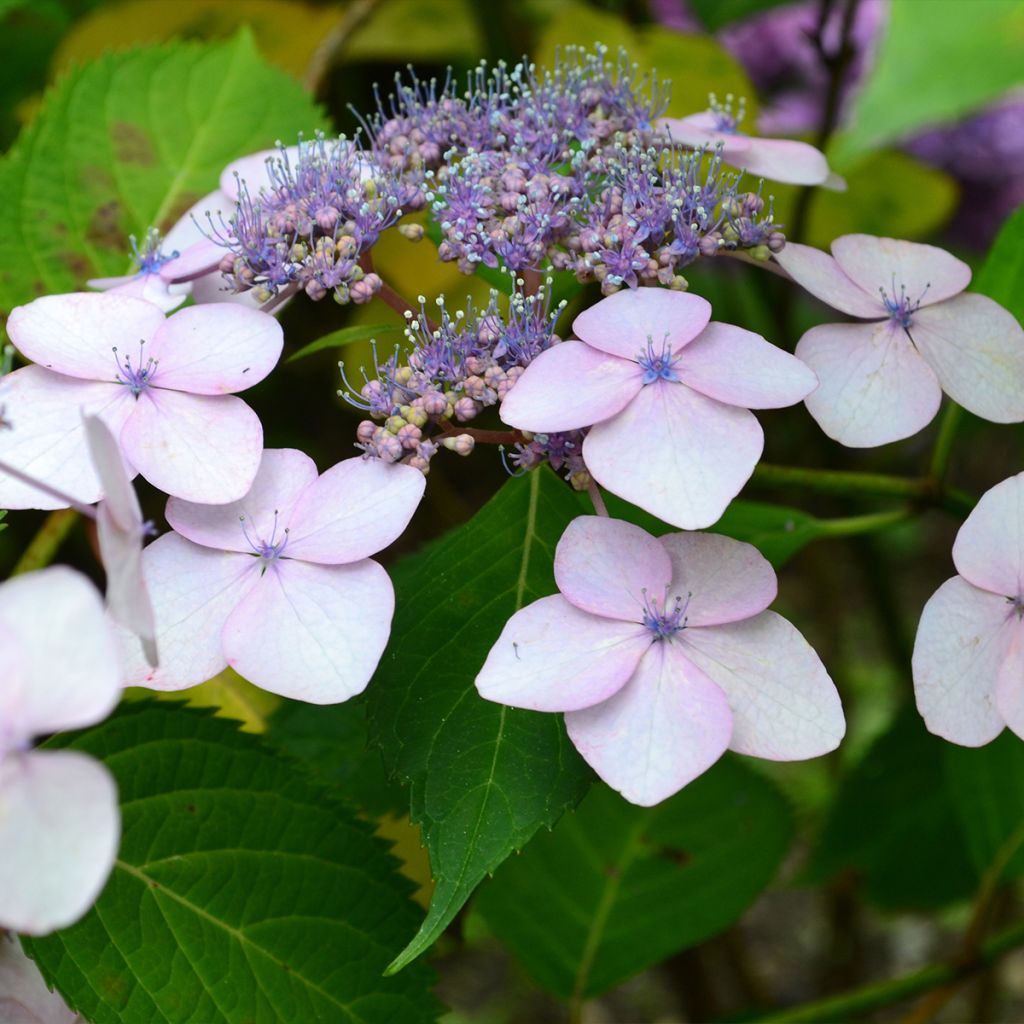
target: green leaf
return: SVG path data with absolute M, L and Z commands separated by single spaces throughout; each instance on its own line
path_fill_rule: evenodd
M 754 16 L 770 9 L 790 2 L 790 0 L 688 0 L 690 7 L 709 32 L 715 32 L 731 22 Z
M 1001 304 L 1017 317 L 1020 321 L 1024 322 L 1024 205 L 1020 205 L 1006 220 L 972 286 L 972 290 L 983 293 Z
M 167 230 L 188 207 L 215 188 L 222 168 L 233 159 L 324 124 L 324 116 L 295 81 L 261 60 L 247 31 L 227 43 L 156 46 L 110 55 L 70 74 L 49 93 L 35 119 L 0 165 L 0 189 L 6 199 L 0 208 L 0 307 L 8 310 L 42 294 L 80 289 L 87 278 L 126 272 L 129 234 L 141 237 L 150 225 Z
M 289 356 L 286 362 L 292 362 L 324 350 L 344 347 L 357 342 L 372 341 L 384 337 L 403 334 L 403 326 L 394 324 L 372 324 L 346 327 L 330 333 L 305 346 Z
M 830 161 L 843 172 L 861 155 L 909 135 L 922 128 L 963 117 L 1019 84 L 1024 58 L 1024 4 L 1018 0 L 931 0 L 927 3 L 891 3 L 888 22 L 873 72 L 857 95 L 848 127 L 829 149 Z
M 650 809 L 633 806 L 603 785 L 594 788 L 575 813 L 566 815 L 552 833 L 537 836 L 521 856 L 508 860 L 479 892 L 474 906 L 540 985 L 562 998 L 597 995 L 635 973 L 713 935 L 734 921 L 772 880 L 793 838 L 793 822 L 788 804 L 775 786 L 736 757 L 729 756 L 668 800 Z
M 345 47 L 346 59 L 350 61 L 386 61 L 400 63 L 435 60 L 442 62 L 455 56 L 476 62 L 485 48 L 471 0 L 389 0 L 371 9 L 372 13 L 353 35 Z
M 1024 743 L 1007 729 L 988 745 L 978 748 L 969 748 L 947 743 L 944 748 L 946 776 L 974 864 L 981 874 L 997 862 L 1009 856 L 1002 873 L 1007 878 L 1024 876 Z
M 887 731 L 878 737 L 841 783 L 816 842 L 807 872 L 808 880 L 817 884 L 845 867 L 859 872 L 868 897 L 881 908 L 895 910 L 933 910 L 973 894 L 979 879 L 962 834 L 957 810 L 947 787 L 937 783 L 942 777 L 945 742 L 929 733 L 913 706 L 901 711 Z M 941 851 L 941 856 L 921 857 L 921 849 Z
M 205 712 L 148 703 L 125 705 L 113 718 L 86 732 L 55 737 L 46 746 L 73 748 L 101 758 L 117 779 L 121 798 L 122 838 L 118 861 L 94 909 L 75 925 L 45 938 L 23 941 L 28 952 L 73 1008 L 95 1024 L 148 1021 L 214 1024 L 275 1024 L 280 1021 L 423 1022 L 435 1021 L 439 1008 L 429 993 L 431 974 L 420 966 L 397 979 L 382 979 L 381 972 L 414 919 L 407 881 L 399 876 L 386 845 L 324 788 L 306 779 L 292 762 L 275 755 L 256 738 Z
M 547 469 L 510 480 L 472 520 L 393 568 L 397 605 L 390 645 L 367 692 L 370 724 L 390 770 L 411 783 L 411 819 L 421 824 L 436 883 L 430 910 L 418 934 L 390 967 L 397 971 L 427 949 L 449 923 L 483 877 L 581 798 L 592 777 L 568 739 L 560 716 L 508 708 L 484 700 L 475 692 L 474 678 L 509 617 L 526 604 L 555 591 L 552 566 L 554 547 L 568 523 L 584 509 L 578 495 Z

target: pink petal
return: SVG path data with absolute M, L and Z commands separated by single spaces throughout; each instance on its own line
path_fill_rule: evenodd
M 165 234 L 161 242 L 161 252 L 166 257 L 170 257 L 175 252 L 181 254 L 197 242 L 209 239 L 215 228 L 220 230 L 234 212 L 235 202 L 218 189 L 201 198 L 192 205 Z M 222 248 L 220 252 L 223 257 L 226 251 Z
M 72 1012 L 58 993 L 48 989 L 37 965 L 25 955 L 16 937 L 11 933 L 0 938 L 0 1020 L 7 1021 L 11 1024 L 85 1024 L 84 1019 Z
M 425 490 L 425 476 L 410 466 L 387 464 L 378 460 L 357 457 L 340 462 L 329 469 L 307 488 L 297 502 L 289 521 L 289 535 L 285 553 L 288 557 L 324 564 L 339 564 L 359 561 L 393 543 L 405 530 L 419 504 Z
M 798 403 L 817 387 L 817 377 L 800 360 L 776 347 L 757 334 L 732 325 L 711 322 L 694 341 L 683 349 L 673 369 L 682 382 L 709 397 L 728 404 L 750 409 L 782 408 Z
M 831 245 L 832 253 L 843 272 L 868 293 L 874 295 L 882 289 L 898 301 L 902 289 L 910 301 L 930 305 L 962 292 L 970 282 L 971 272 L 968 265 L 940 248 L 919 243 L 861 234 L 851 234 L 835 239 Z
M 727 143 L 723 152 L 723 159 L 726 163 L 743 170 L 749 174 L 779 182 L 800 185 L 821 185 L 827 182 L 831 174 L 824 153 L 804 142 L 783 139 L 750 137 L 748 146 L 741 150 L 731 143 Z
M 191 292 L 193 300 L 197 305 L 220 303 L 230 303 L 254 310 L 261 310 L 263 303 L 256 288 L 240 292 L 232 291 L 223 275 L 218 270 L 196 278 L 191 282 Z M 291 302 L 289 297 L 273 308 L 273 315 L 277 316 Z
M 541 711 L 567 711 L 588 707 L 607 699 L 627 682 L 652 640 L 650 632 L 642 626 L 597 616 L 580 610 L 559 595 L 551 595 L 522 608 L 509 619 L 476 678 L 476 688 L 485 699 L 515 707 Z
M 0 428 L 0 461 L 49 485 L 85 504 L 93 503 L 102 495 L 102 487 L 89 457 L 81 412 L 99 415 L 114 433 L 118 434 L 136 405 L 128 389 L 116 384 L 85 381 L 55 373 L 36 366 L 29 366 L 3 377 L 0 383 L 0 402 L 13 428 Z M 0 468 L 0 508 L 11 509 L 29 508 L 50 509 L 65 507 L 69 503 L 3 473 Z
M 232 162 L 221 173 L 219 183 L 220 190 L 227 196 L 232 203 L 236 202 L 239 194 L 238 178 L 245 183 L 251 196 L 255 197 L 261 189 L 269 188 L 271 184 L 268 162 L 280 161 L 283 152 L 278 148 L 272 148 L 247 155 Z M 284 153 L 293 165 L 299 154 L 299 145 L 285 147 Z
M 594 478 L 609 490 L 669 523 L 684 529 L 700 529 L 715 522 L 748 479 L 763 449 L 763 434 L 755 417 L 747 410 L 721 404 L 677 383 L 659 381 L 645 387 L 621 414 L 594 427 L 584 440 L 583 455 Z
M 649 340 L 659 355 L 665 345 L 674 353 L 691 341 L 708 325 L 711 313 L 710 303 L 697 295 L 660 288 L 623 289 L 603 299 L 577 316 L 573 323 L 573 332 L 583 341 L 592 347 L 634 362 L 640 354 L 647 352 Z
M 142 513 L 132 482 L 132 477 L 124 461 L 119 444 L 112 431 L 100 417 L 93 414 L 83 414 L 82 418 L 89 454 L 103 489 L 103 500 L 113 523 L 123 531 L 142 530 Z
M 154 387 L 205 395 L 229 394 L 247 389 L 264 379 L 278 362 L 283 346 L 283 331 L 277 320 L 267 314 L 236 304 L 222 303 L 187 308 L 169 318 L 153 340 L 151 356 L 159 361 L 153 376 Z
M 999 672 L 1006 661 L 1019 628 L 1019 622 L 1005 598 L 977 588 L 957 575 L 941 585 L 924 606 L 916 636 L 912 664 L 917 707 L 930 731 L 952 742 L 967 746 L 982 746 L 997 736 L 1004 728 L 1004 721 L 996 705 L 994 692 Z
M 316 704 L 340 703 L 363 691 L 373 674 L 388 641 L 394 604 L 393 586 L 383 568 L 369 559 L 346 565 L 323 566 L 285 558 L 273 563 L 227 620 L 222 633 L 223 647 L 229 665 L 250 682 L 275 694 Z
M 315 463 L 306 454 L 294 449 L 266 449 L 263 453 L 257 474 L 249 491 L 237 501 L 220 505 L 197 504 L 173 497 L 168 500 L 165 515 L 174 530 L 194 543 L 211 548 L 250 554 L 255 550 L 245 534 L 254 540 L 270 543 L 272 537 L 280 541 L 291 521 L 295 507 L 302 493 L 318 479 Z
M 845 722 L 839 695 L 820 659 L 794 625 L 775 613 L 767 610 L 749 619 L 724 625 L 688 628 L 680 634 L 686 656 L 698 665 L 726 694 L 733 714 L 732 751 L 773 760 L 800 760 L 819 756 L 836 748 L 845 733 Z
M 715 625 L 747 619 L 764 611 L 777 596 L 777 577 L 770 563 L 751 545 L 721 535 L 700 533 L 678 533 L 660 537 L 660 543 L 670 558 L 672 570 L 671 594 L 685 597 L 691 595 L 687 609 L 687 624 L 695 627 Z
M 106 616 L 99 593 L 85 576 L 65 566 L 55 566 L 15 577 L 0 585 L 0 626 L 16 637 L 17 675 L 6 679 L 0 693 L 0 735 L 5 734 L 16 742 L 62 730 L 89 726 L 105 718 L 120 699 L 123 679 L 116 639 Z
M 556 582 L 563 596 L 579 609 L 597 615 L 634 623 L 642 622 L 647 597 L 663 602 L 671 580 L 671 562 L 658 540 L 639 527 L 623 521 L 594 516 L 581 516 L 571 522 L 560 539 L 555 552 L 554 571 Z
M 262 452 L 263 432 L 258 416 L 240 399 L 231 395 L 209 396 L 159 389 L 147 389 L 140 394 L 134 411 L 122 430 L 121 443 L 129 460 L 149 482 L 167 494 L 200 503 L 223 504 L 238 500 L 249 490 L 258 469 Z
M 217 270 L 222 259 L 229 252 L 228 248 L 209 238 L 204 237 L 181 250 L 180 256 L 164 264 L 160 272 L 162 279 L 170 283 L 179 283 L 188 282 L 212 273 Z
M 802 336 L 795 355 L 810 367 L 819 379 L 819 387 L 805 399 L 808 410 L 828 436 L 848 447 L 861 448 L 873 447 L 912 436 L 933 420 L 941 402 L 941 390 L 935 375 L 903 332 L 887 321 L 879 324 L 828 324 L 813 328 Z
M 921 354 L 933 369 L 944 391 L 957 402 L 978 416 L 997 423 L 1014 423 L 1024 420 L 1024 332 L 1014 316 L 988 297 L 977 294 L 963 294 L 940 304 L 923 308 L 914 314 L 910 332 Z
M 687 660 L 672 642 L 653 643 L 626 685 L 609 699 L 593 707 L 565 714 L 568 735 L 587 762 L 607 784 L 633 803 L 649 807 L 669 797 L 707 770 L 728 748 L 733 720 L 724 694 L 703 672 Z
M 855 317 L 871 319 L 880 319 L 888 315 L 877 289 L 866 291 L 853 282 L 842 270 L 834 258 L 818 249 L 793 242 L 787 242 L 783 250 L 775 255 L 774 259 L 796 283 L 831 307 Z
M 150 340 L 165 321 L 164 313 L 152 304 L 141 299 L 108 293 L 85 293 L 44 296 L 13 310 L 7 323 L 7 330 L 14 345 L 21 353 L 39 365 L 69 376 L 83 379 L 110 382 L 116 380 L 119 359 L 130 357 L 134 366 L 140 353 L 140 342 Z
M 107 768 L 90 756 L 66 750 L 9 754 L 0 761 L 0 796 L 4 812 L 0 817 L 0 877 L 6 881 L 0 893 L 0 926 L 25 934 L 43 935 L 72 924 L 85 914 L 103 889 L 116 857 L 120 836 L 120 818 L 116 786 Z
M 180 285 L 168 285 L 157 272 L 138 274 L 116 279 L 94 279 L 87 282 L 90 287 L 99 289 L 113 295 L 119 295 L 137 298 L 151 303 L 166 313 L 178 308 L 188 297 L 186 288 Z
M 958 573 L 975 586 L 1006 598 L 1015 598 L 1024 595 L 1024 474 L 1018 474 L 994 486 L 983 495 L 958 532 L 951 553 Z
M 1011 625 L 1013 635 L 1008 646 L 1005 658 L 998 671 L 994 688 L 995 700 L 998 711 L 1009 727 L 1019 737 L 1024 738 L 1024 628 L 1018 615 L 1014 615 L 1015 625 Z
M 704 147 L 713 148 L 719 144 L 738 154 L 747 149 L 752 141 L 748 135 L 719 132 L 715 126 L 717 122 L 713 115 L 707 111 L 682 118 L 660 118 L 655 123 L 656 129 L 669 134 L 673 143 L 695 149 Z
M 536 432 L 564 431 L 589 426 L 615 415 L 634 397 L 642 385 L 643 371 L 635 362 L 609 355 L 579 341 L 571 340 L 556 345 L 534 359 L 501 404 L 499 412 L 503 421 L 511 426 Z
M 206 681 L 228 666 L 222 645 L 221 633 L 229 615 L 259 579 L 259 560 L 253 556 L 213 550 L 193 544 L 173 532 L 162 535 L 143 552 L 143 568 L 152 598 L 156 622 L 156 640 L 160 655 L 160 667 L 155 669 L 144 660 L 138 639 L 122 633 L 122 656 L 128 683 L 164 691 L 181 690 Z

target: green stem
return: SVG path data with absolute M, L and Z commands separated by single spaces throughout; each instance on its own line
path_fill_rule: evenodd
M 907 520 L 914 515 L 914 509 L 907 507 L 892 510 L 855 516 L 817 521 L 817 525 L 822 535 L 834 537 L 850 536 L 880 531 Z
M 762 463 L 757 466 L 751 479 L 752 485 L 764 487 L 791 487 L 824 494 L 865 497 L 892 497 L 937 506 L 963 518 L 974 508 L 975 501 L 964 493 L 944 487 L 928 478 L 911 478 L 862 472 L 788 467 Z
M 59 548 L 78 519 L 80 514 L 74 509 L 64 508 L 50 513 L 23 553 L 12 572 L 12 576 L 43 568 L 50 564 Z
M 940 485 L 945 477 L 954 442 L 962 420 L 962 410 L 960 406 L 950 400 L 946 405 L 941 419 L 939 431 L 932 454 L 929 472 L 930 479 Z
M 832 997 L 784 1010 L 769 1016 L 758 1018 L 759 1024 L 820 1024 L 824 1021 L 848 1021 L 852 1018 L 969 977 L 994 963 L 1007 953 L 1024 945 L 1024 922 L 1019 922 L 980 946 L 976 956 L 971 962 L 957 965 L 947 964 L 933 964 L 895 979 L 875 983 Z

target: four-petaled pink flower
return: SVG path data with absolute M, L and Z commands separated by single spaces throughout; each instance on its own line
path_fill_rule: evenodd
M 957 534 L 952 555 L 958 574 L 942 584 L 925 605 L 918 628 L 913 655 L 913 674 L 917 706 L 930 732 L 964 746 L 982 746 L 996 737 L 1006 726 L 1024 739 L 1024 473 L 1000 483 L 984 494 Z
M 129 683 L 176 691 L 208 680 L 229 665 L 257 686 L 287 697 L 319 704 L 341 702 L 365 689 L 388 640 L 394 602 L 393 588 L 385 569 L 368 557 L 394 541 L 405 529 L 423 494 L 426 479 L 415 468 L 359 458 L 342 461 L 318 477 L 313 460 L 295 449 L 266 450 L 251 491 L 230 506 L 204 506 L 170 498 L 165 513 L 175 532 L 163 535 L 144 550 L 143 565 L 154 603 L 161 664 L 155 672 L 142 662 L 134 639 L 126 641 Z
M 609 490 L 673 525 L 690 530 L 712 525 L 748 479 L 763 449 L 763 431 L 749 408 L 776 408 L 799 403 L 816 385 L 815 375 L 798 360 L 751 332 L 728 324 L 709 323 L 711 308 L 707 301 L 692 294 L 652 288 L 620 291 L 578 315 L 572 327 L 579 339 L 559 343 L 535 358 L 501 404 L 499 413 L 506 424 L 535 433 L 559 432 L 592 426 L 581 451 L 590 474 Z
M 241 497 L 250 488 L 259 464 L 263 441 L 261 422 L 247 404 L 232 394 L 261 382 L 276 364 L 284 344 L 280 326 L 271 315 L 225 303 L 186 308 L 167 319 L 159 308 L 143 300 L 111 294 L 80 293 L 41 298 L 12 312 L 6 328 L 16 348 L 37 364 L 15 371 L 4 379 L 5 406 L 14 429 L 0 431 L 0 460 L 68 493 L 83 503 L 95 502 L 103 491 L 86 449 L 82 412 L 98 415 L 113 432 L 130 467 L 166 493 L 200 502 L 225 503 Z M 62 503 L 0 472 L 0 508 L 57 508 Z
M 70 750 L 32 751 L 34 737 L 91 725 L 104 719 L 121 697 L 122 676 L 116 639 L 97 591 L 84 576 L 62 566 L 12 578 L 0 587 L 0 656 L 3 684 L 0 688 L 0 880 L 0 927 L 38 936 L 70 924 L 82 916 L 99 894 L 114 863 L 121 831 L 116 786 L 107 769 L 92 757 Z
M 769 563 L 750 545 L 717 535 L 680 533 L 658 539 L 627 522 L 583 516 L 570 523 L 556 549 L 554 570 L 560 594 L 540 599 L 511 617 L 475 681 L 480 694 L 491 701 L 539 711 L 563 712 L 570 739 L 599 776 L 631 802 L 650 806 L 673 794 L 712 765 L 726 749 L 774 760 L 793 760 L 814 757 L 836 748 L 846 728 L 838 694 L 816 654 L 790 622 L 767 609 L 777 593 L 776 577 Z
M 832 256 L 811 247 L 790 243 L 774 258 L 798 284 L 837 310 L 873 323 L 821 325 L 803 334 L 795 353 L 817 373 L 821 386 L 806 399 L 807 408 L 828 436 L 849 447 L 873 447 L 914 435 L 930 422 L 940 406 L 942 391 L 977 416 L 999 423 L 1024 421 L 1024 333 L 1014 317 L 995 301 L 981 294 L 961 294 L 972 278 L 969 266 L 939 248 L 911 242 L 857 234 L 839 237 L 831 244 Z
M 729 104 L 722 106 L 713 101 L 711 108 L 704 112 L 681 118 L 660 118 L 655 126 L 669 135 L 673 143 L 696 149 L 720 147 L 723 162 L 751 174 L 779 182 L 803 185 L 822 185 L 838 189 L 845 188 L 845 183 L 830 172 L 825 155 L 813 146 L 800 141 L 752 136 L 740 131 L 739 126 L 743 118 L 742 104 L 735 116 Z

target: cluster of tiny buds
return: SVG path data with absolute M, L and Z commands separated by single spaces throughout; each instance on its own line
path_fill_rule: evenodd
M 565 477 L 575 490 L 586 491 L 592 480 L 582 455 L 583 441 L 588 431 L 584 429 L 563 432 L 541 433 L 520 432 L 523 440 L 515 445 L 511 453 L 502 452 L 504 462 L 511 475 L 520 475 L 546 463 Z

